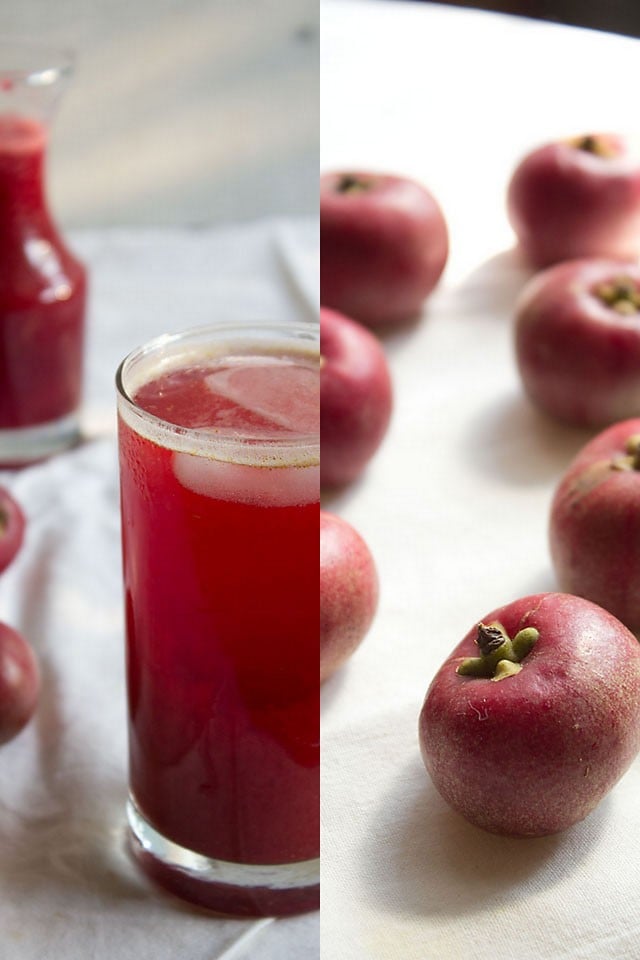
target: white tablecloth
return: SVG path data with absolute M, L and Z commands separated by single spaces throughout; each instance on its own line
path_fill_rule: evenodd
M 43 690 L 36 717 L 23 733 L 0 751 L 0 957 L 15 960 L 295 960 L 319 957 L 317 913 L 285 920 L 238 921 L 215 919 L 153 890 L 124 853 L 124 805 L 126 794 L 126 753 L 122 608 L 114 376 L 117 364 L 130 349 L 157 334 L 219 319 L 313 317 L 317 272 L 317 223 L 273 221 L 217 230 L 103 231 L 75 233 L 72 245 L 90 266 L 92 287 L 85 420 L 88 441 L 76 450 L 19 472 L 0 471 L 0 479 L 20 501 L 27 514 L 26 542 L 16 561 L 0 579 L 0 618 L 20 629 L 38 651 L 43 671 Z
M 484 13 L 417 3 L 322 0 L 322 169 L 371 168 L 404 173 L 422 180 L 440 199 L 451 230 L 451 257 L 443 282 L 418 324 L 384 339 L 395 387 L 395 412 L 386 442 L 360 482 L 324 503 L 358 527 L 377 559 L 382 593 L 376 622 L 357 654 L 323 690 L 323 855 L 322 955 L 329 960 L 598 960 L 608 957 L 635 959 L 640 955 L 640 759 L 588 820 L 557 837 L 522 842 L 491 836 L 467 824 L 442 802 L 424 771 L 417 744 L 417 719 L 428 683 L 453 646 L 484 614 L 516 597 L 555 588 L 546 539 L 548 511 L 554 484 L 587 435 L 546 421 L 524 400 L 514 363 L 510 327 L 514 297 L 529 275 L 514 253 L 504 206 L 505 185 L 516 160 L 527 148 L 557 136 L 608 129 L 637 134 L 640 43 L 630 39 Z

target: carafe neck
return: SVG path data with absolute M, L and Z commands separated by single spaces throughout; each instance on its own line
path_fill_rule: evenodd
M 0 233 L 5 236 L 33 231 L 38 232 L 52 228 L 47 205 L 45 187 L 45 160 L 47 141 L 47 131 L 45 126 L 37 121 L 14 115 L 0 115 Z

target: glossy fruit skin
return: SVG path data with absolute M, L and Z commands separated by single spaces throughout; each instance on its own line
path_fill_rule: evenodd
M 320 681 L 325 681 L 350 657 L 360 644 L 371 626 L 378 604 L 379 586 L 376 566 L 369 548 L 358 532 L 342 518 L 323 510 L 320 516 Z
M 336 172 L 324 174 L 320 182 L 321 303 L 371 327 L 387 326 L 413 319 L 419 315 L 425 300 L 439 281 L 447 261 L 449 246 L 447 226 L 441 208 L 431 193 L 420 184 L 401 176 L 358 171 L 351 174 Z M 365 185 L 365 189 L 346 192 L 339 191 L 345 177 L 350 177 Z
M 640 314 L 623 315 L 602 301 L 595 291 L 603 285 L 623 276 L 640 285 L 640 266 L 607 260 L 585 259 L 558 264 L 536 275 L 524 288 L 517 302 L 515 312 L 515 351 L 519 371 L 525 391 L 533 403 L 555 419 L 575 426 L 600 428 L 619 420 L 640 414 Z
M 559 586 L 564 591 L 587 598 L 607 609 L 635 633 L 640 632 L 640 482 L 640 471 L 625 464 L 627 440 L 640 434 L 640 418 L 633 418 L 614 425 L 590 441 L 576 456 L 557 486 L 551 506 L 549 529 L 550 551 Z
M 40 688 L 40 672 L 36 657 L 31 647 L 19 632 L 0 622 L 0 745 L 4 744 L 15 737 L 26 725 L 31 718 L 37 706 Z
M 443 665 L 429 687 L 419 719 L 419 736 L 423 760 L 435 786 L 447 802 L 470 822 L 490 832 L 517 837 L 541 836 L 562 831 L 586 817 L 626 771 L 640 748 L 640 645 L 633 635 L 609 613 L 586 600 L 558 593 L 527 596 L 489 613 L 481 622 L 501 621 L 511 638 L 526 625 L 539 629 L 539 637 L 517 675 L 499 680 L 462 676 L 455 672 L 461 658 L 477 656 L 476 628 L 471 629 Z
M 640 250 L 640 164 L 630 157 L 624 139 L 614 134 L 596 134 L 595 138 L 602 143 L 607 154 L 603 156 L 580 148 L 576 145 L 580 138 L 543 145 L 525 156 L 515 169 L 508 187 L 507 198 L 508 215 L 524 255 L 532 266 L 539 268 L 564 260 L 595 256 L 634 260 Z
M 371 332 L 337 312 L 322 308 L 320 313 L 322 366 L 320 383 L 321 431 L 321 482 L 323 486 L 340 486 L 352 482 L 361 474 L 380 446 L 387 432 L 392 412 L 392 383 L 385 355 L 380 343 Z
M 4 488 L 0 486 L 0 574 L 8 567 L 18 552 L 23 542 L 25 526 L 25 517 L 21 507 L 12 495 Z

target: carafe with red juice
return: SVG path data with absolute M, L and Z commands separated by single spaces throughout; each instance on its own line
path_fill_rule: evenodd
M 71 55 L 40 44 L 0 43 L 0 466 L 23 465 L 50 455 L 72 445 L 79 436 L 78 413 L 81 399 L 87 277 L 85 267 L 68 248 L 50 212 L 45 179 L 47 150 L 52 115 L 60 95 L 72 73 L 73 61 Z

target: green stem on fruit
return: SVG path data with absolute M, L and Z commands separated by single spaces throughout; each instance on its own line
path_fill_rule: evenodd
M 590 134 L 580 136 L 569 141 L 572 146 L 579 150 L 601 157 L 611 157 L 615 155 L 615 150 L 600 137 Z
M 625 450 L 631 461 L 631 468 L 635 470 L 640 470 L 640 434 L 635 434 L 629 437 L 625 445 Z
M 501 624 L 497 623 L 487 625 L 480 623 L 477 628 L 477 633 L 476 642 L 483 656 L 487 656 L 493 653 L 503 645 L 508 638 Z
M 479 623 L 477 630 L 476 642 L 480 650 L 480 656 L 463 659 L 458 666 L 456 672 L 462 676 L 477 677 L 500 680 L 518 673 L 522 668 L 521 662 L 530 652 L 539 636 L 539 631 L 532 627 L 525 627 L 517 633 L 514 638 L 510 639 L 504 627 L 498 621 L 490 624 Z
M 4 535 L 8 527 L 9 519 L 7 511 L 0 505 L 0 536 Z
M 640 434 L 633 434 L 627 440 L 625 444 L 625 456 L 618 456 L 613 458 L 611 462 L 611 468 L 618 471 L 631 470 L 640 470 Z
M 598 153 L 597 139 L 592 135 L 585 135 L 578 140 L 577 148 L 586 152 L 594 153 Z
M 357 175 L 346 173 L 341 176 L 336 185 L 336 192 L 343 194 L 349 194 L 362 192 L 366 192 L 370 187 L 370 183 Z
M 613 280 L 599 285 L 595 291 L 596 296 L 605 304 L 621 314 L 632 315 L 640 312 L 640 291 L 636 282 L 630 278 L 621 276 Z

